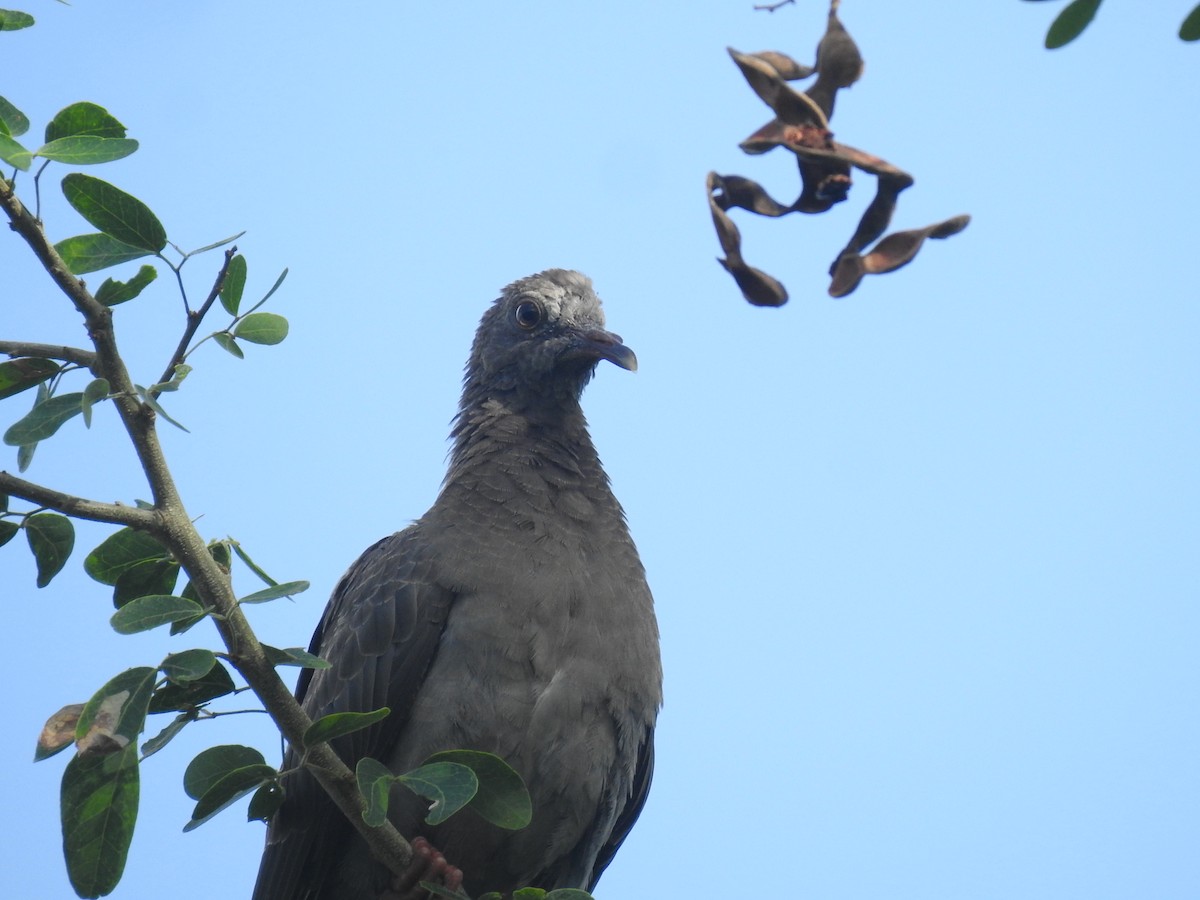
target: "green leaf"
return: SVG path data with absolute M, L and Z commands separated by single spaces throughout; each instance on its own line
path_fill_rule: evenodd
M 126 527 L 115 532 L 89 553 L 84 563 L 85 572 L 96 581 L 108 585 L 115 585 L 123 573 L 144 562 L 171 559 L 169 552 L 152 536 L 146 532 Z
M 87 135 L 60 138 L 45 144 L 33 154 L 46 159 L 74 165 L 89 165 L 109 162 L 129 156 L 137 150 L 139 145 L 137 141 L 132 139 L 98 137 Z
M 199 800 L 223 778 L 234 771 L 247 767 L 265 764 L 265 760 L 261 753 L 255 749 L 244 745 L 229 744 L 208 748 L 197 755 L 186 768 L 184 776 L 184 791 L 194 800 Z
M 60 801 L 64 852 L 70 882 L 79 897 L 96 898 L 112 893 L 122 876 L 136 820 L 139 796 L 139 774 L 136 745 L 131 744 L 118 754 L 78 755 L 69 761 L 63 775 Z
M 30 124 L 28 118 L 8 100 L 0 96 L 0 133 L 13 137 L 18 137 L 27 132 Z
M 543 889 L 537 888 L 527 887 L 514 891 L 512 900 L 544 900 L 547 892 Z
M 1102 0 L 1072 0 L 1060 13 L 1050 26 L 1045 39 L 1045 48 L 1050 49 L 1057 49 L 1074 40 L 1087 26 L 1092 20 Z
M 232 317 L 237 315 L 243 293 L 247 275 L 247 264 L 244 256 L 238 254 L 231 259 L 226 275 L 220 290 L 220 299 L 223 307 Z
M 255 306 L 255 309 L 267 302 L 271 296 L 275 293 L 282 284 L 288 274 L 288 268 L 284 268 L 273 285 L 263 297 Z
M 277 782 L 272 780 L 261 785 L 252 797 L 248 806 L 247 815 L 247 821 L 268 821 L 281 806 L 285 797 L 285 793 L 281 785 Z
M 237 689 L 228 671 L 219 660 L 207 675 L 183 685 L 168 684 L 156 690 L 150 701 L 149 711 L 154 714 L 176 711 L 188 712 L 214 699 L 233 693 Z
M 1179 30 L 1178 35 L 1180 39 L 1186 42 L 1192 42 L 1200 40 L 1200 5 L 1198 5 L 1188 14 L 1182 23 Z
M 113 589 L 113 606 L 119 609 L 130 601 L 153 594 L 175 594 L 175 586 L 179 579 L 179 564 L 172 559 L 147 559 L 121 573 Z
M 478 790 L 470 802 L 471 808 L 485 820 L 501 828 L 509 830 L 518 830 L 528 826 L 532 818 L 532 801 L 521 776 L 500 757 L 490 753 L 466 750 L 451 750 L 434 754 L 425 763 L 450 762 L 466 766 L 474 772 L 478 782 Z
M 167 241 L 165 230 L 159 220 L 145 204 L 131 195 L 100 179 L 80 173 L 71 173 L 63 178 L 62 187 L 66 199 L 87 221 L 102 232 L 126 244 L 152 252 L 162 251 Z
M 9 135 L 0 133 L 0 159 L 22 171 L 27 171 L 31 168 L 33 154 Z
M 272 587 L 279 583 L 269 576 L 261 567 L 256 564 L 244 550 L 239 542 L 233 541 L 231 543 L 233 551 L 244 564 L 257 576 L 265 583 Z
M 245 767 L 229 773 L 218 782 L 200 798 L 193 811 L 191 820 L 184 827 L 184 832 L 192 831 L 247 794 L 260 788 L 278 775 L 277 769 L 264 763 Z
M 13 31 L 31 27 L 35 22 L 34 18 L 25 12 L 2 9 L 0 9 L 0 31 Z
M 266 656 L 272 666 L 297 666 L 303 668 L 320 669 L 331 668 L 330 663 L 302 648 L 292 648 L 280 649 L 264 644 L 263 649 Z
M 129 245 L 106 234 L 85 234 L 67 238 L 54 245 L 56 250 L 70 271 L 76 275 L 86 274 L 149 255 L 150 251 Z
M 240 359 L 244 359 L 244 353 L 231 335 L 226 331 L 213 333 L 212 337 L 216 343 L 232 355 Z
M 112 752 L 134 745 L 144 726 L 157 670 L 150 667 L 138 667 L 129 669 L 114 677 L 92 696 L 84 707 L 76 727 L 76 741 L 81 754 Z
M 37 587 L 44 588 L 61 571 L 73 548 L 75 535 L 72 523 L 67 517 L 53 513 L 39 513 L 27 517 L 23 524 L 30 548 L 34 555 L 37 569 Z
M 110 390 L 110 385 L 106 378 L 98 378 L 93 380 L 86 386 L 81 398 L 81 409 L 86 427 L 91 428 L 92 408 L 94 404 L 108 398 Z
M 356 765 L 356 778 L 359 790 L 366 802 L 366 807 L 362 814 L 364 821 L 371 826 L 381 826 L 386 819 L 390 788 L 397 779 L 381 762 L 369 757 L 363 757 Z
M 72 104 L 59 111 L 45 128 L 44 140 L 48 143 L 67 137 L 78 136 L 89 136 L 119 139 L 127 137 L 125 126 L 104 108 L 91 102 L 81 101 Z
M 311 584 L 307 581 L 299 580 L 275 585 L 253 593 L 239 599 L 239 604 L 251 604 L 265 602 L 284 597 L 289 597 L 307 590 Z
M 164 659 L 159 668 L 168 679 L 176 684 L 186 684 L 197 680 L 209 674 L 216 664 L 217 658 L 212 651 L 205 649 L 193 649 L 170 654 Z
M 37 447 L 36 443 L 21 446 L 18 450 L 18 468 L 19 472 L 23 472 L 27 470 L 31 462 Z
M 173 622 L 188 618 L 203 612 L 201 605 L 192 600 L 172 595 L 150 595 L 133 599 L 116 611 L 110 619 L 111 626 L 120 634 L 131 634 L 152 629 Z
M 384 707 L 367 713 L 352 712 L 334 713 L 323 716 L 313 723 L 306 731 L 303 738 L 304 747 L 309 747 L 367 728 L 390 715 L 390 708 Z
M 176 736 L 180 733 L 185 726 L 196 719 L 196 713 L 189 711 L 178 715 L 156 735 L 142 745 L 141 750 L 143 760 L 159 751 Z
M 204 253 L 236 241 L 247 232 L 243 231 L 235 235 L 204 246 L 195 250 L 189 251 L 184 254 L 185 259 L 197 255 Z
M 36 406 L 24 417 L 12 425 L 4 434 L 4 443 L 13 446 L 22 446 L 43 440 L 51 436 L 67 421 L 82 412 L 83 395 L 80 391 L 53 396 Z
M 282 342 L 288 334 L 288 322 L 283 316 L 272 313 L 251 313 L 239 321 L 234 329 L 234 336 L 255 344 L 272 345 Z
M 19 526 L 15 523 L 7 520 L 0 520 L 0 546 L 7 544 L 20 530 Z
M 4 399 L 40 384 L 61 370 L 61 365 L 51 360 L 39 358 L 19 358 L 0 363 L 0 399 Z
M 188 428 L 168 414 L 150 390 L 140 385 L 134 385 L 141 401 L 148 406 L 159 416 L 181 430 L 190 433 Z
M 478 790 L 478 781 L 474 773 L 469 767 L 449 762 L 440 762 L 424 765 L 400 776 L 396 779 L 419 795 L 433 801 L 425 821 L 432 826 L 440 824 L 469 803 Z
M 545 900 L 594 900 L 593 896 L 586 891 L 572 888 L 560 888 L 551 891 L 545 895 Z M 516 900 L 515 894 L 513 899 Z
M 174 392 L 178 390 L 183 382 L 193 369 L 190 365 L 180 363 L 173 367 L 171 379 L 168 381 L 155 383 L 149 390 L 153 392 Z
M 142 265 L 134 277 L 125 282 L 107 278 L 95 293 L 96 300 L 106 306 L 111 307 L 126 302 L 135 298 L 151 283 L 157 278 L 157 271 L 152 265 Z

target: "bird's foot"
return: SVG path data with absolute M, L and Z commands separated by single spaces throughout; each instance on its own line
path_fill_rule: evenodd
M 463 879 L 462 871 L 448 862 L 443 854 L 421 836 L 412 840 L 413 858 L 406 872 L 402 875 L 395 878 L 387 890 L 380 896 L 379 900 L 426 900 L 432 895 L 419 885 L 422 881 L 438 884 L 452 891 L 460 890 Z

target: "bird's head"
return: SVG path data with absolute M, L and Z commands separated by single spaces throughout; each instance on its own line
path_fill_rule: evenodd
M 551 269 L 511 283 L 485 314 L 477 331 L 466 373 L 467 389 L 539 396 L 572 396 L 577 399 L 601 359 L 631 371 L 637 370 L 636 356 L 617 335 L 605 330 L 601 303 L 587 277 L 573 270 Z

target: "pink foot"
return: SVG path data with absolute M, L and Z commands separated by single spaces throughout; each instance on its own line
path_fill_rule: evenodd
M 431 894 L 420 886 L 421 881 L 438 884 L 452 891 L 457 891 L 461 888 L 463 877 L 462 871 L 448 862 L 443 854 L 422 837 L 417 837 L 411 843 L 414 854 L 412 861 L 404 875 L 397 877 L 386 891 L 380 896 L 379 900 L 428 900 Z

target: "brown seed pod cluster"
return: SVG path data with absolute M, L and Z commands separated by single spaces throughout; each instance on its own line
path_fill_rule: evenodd
M 773 218 L 794 212 L 818 214 L 847 199 L 851 183 L 852 167 L 877 176 L 877 193 L 863 215 L 854 234 L 830 267 L 829 295 L 840 298 L 854 292 L 864 275 L 890 272 L 912 261 L 926 238 L 944 239 L 964 229 L 971 218 L 963 214 L 922 228 L 883 235 L 891 221 L 899 193 L 913 184 L 913 177 L 879 157 L 834 140 L 829 126 L 838 90 L 857 82 L 863 71 L 863 57 L 836 14 L 841 0 L 831 0 L 826 31 L 817 48 L 814 66 L 806 66 L 775 50 L 744 54 L 730 48 L 729 53 L 756 94 L 773 110 L 775 117 L 739 145 L 747 154 L 761 154 L 782 146 L 796 155 L 802 184 L 800 196 L 789 207 L 777 202 L 756 182 L 740 176 L 708 173 L 706 186 L 713 221 L 725 258 L 718 260 L 733 277 L 747 300 L 757 306 L 780 306 L 788 301 L 787 291 L 777 279 L 747 264 L 742 256 L 740 232 L 727 211 L 735 207 Z M 816 75 L 815 81 L 805 92 L 796 91 L 787 83 Z

